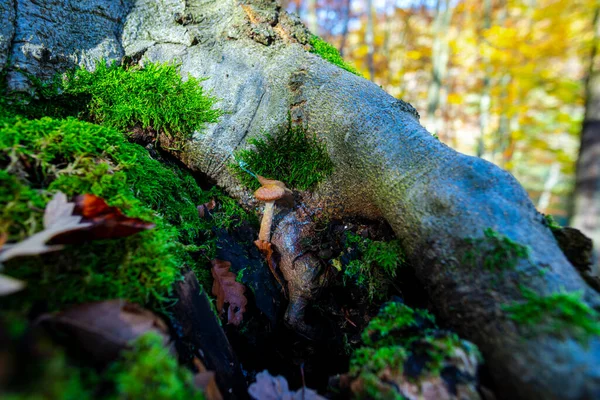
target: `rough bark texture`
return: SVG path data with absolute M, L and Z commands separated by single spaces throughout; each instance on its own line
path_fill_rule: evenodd
M 190 166 L 209 175 L 232 194 L 247 202 L 251 194 L 242 188 L 226 168 L 233 150 L 246 146 L 247 139 L 265 132 L 275 132 L 286 124 L 288 116 L 322 138 L 335 165 L 335 173 L 314 192 L 312 203 L 340 215 L 384 216 L 391 225 L 437 307 L 438 313 L 480 348 L 503 397 L 510 399 L 600 399 L 600 338 L 593 338 L 586 347 L 571 338 L 561 340 L 549 335 L 528 336 L 506 316 L 500 305 L 521 300 L 521 283 L 542 295 L 560 290 L 584 290 L 586 302 L 597 309 L 600 305 L 600 295 L 587 286 L 559 249 L 554 238 L 523 189 L 510 174 L 485 161 L 459 154 L 432 137 L 419 123 L 418 116 L 411 106 L 390 96 L 373 83 L 339 69 L 305 50 L 308 33 L 296 20 L 281 11 L 274 0 L 137 0 L 127 14 L 129 3 L 104 0 L 38 0 L 34 5 L 44 9 L 43 15 L 31 12 L 34 2 L 16 2 L 16 33 L 8 55 L 18 66 L 38 76 L 48 76 L 51 72 L 87 60 L 89 55 L 117 58 L 122 54 L 157 61 L 180 61 L 183 75 L 210 77 L 203 84 L 222 100 L 220 106 L 228 113 L 205 133 L 197 135 L 181 159 Z M 488 226 L 518 242 L 531 247 L 531 259 L 520 261 L 515 272 L 493 273 L 462 263 L 465 237 L 480 238 Z M 21 88 L 24 81 L 11 79 L 11 88 Z M 12 2 L 0 0 L 2 11 Z M 35 56 L 42 48 L 47 57 Z M 93 28 L 81 29 L 85 23 L 93 24 Z M 40 44 L 37 51 L 27 43 Z M 62 60 L 56 66 L 47 60 Z M 4 35 L 0 49 L 6 49 Z

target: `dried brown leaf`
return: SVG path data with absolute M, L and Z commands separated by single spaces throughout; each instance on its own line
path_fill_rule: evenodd
M 135 304 L 129 303 L 123 300 L 111 300 L 80 305 L 58 313 L 44 315 L 37 321 L 55 332 L 69 337 L 69 344 L 76 346 L 92 356 L 95 361 L 106 363 L 116 359 L 122 350 L 129 347 L 131 342 L 147 332 L 156 332 L 164 337 L 165 344 L 169 342 L 168 328 L 164 321 L 153 313 Z
M 137 219 L 124 216 L 117 208 L 108 206 L 104 200 L 96 196 L 88 194 L 76 197 L 75 202 L 69 202 L 64 193 L 57 192 L 46 207 L 43 218 L 44 226 L 43 230 L 18 243 L 10 245 L 4 245 L 0 251 L 0 263 L 15 257 L 36 255 L 63 249 L 65 244 L 74 244 L 99 239 L 125 237 L 144 230 L 153 228 L 154 224 Z
M 266 370 L 256 375 L 256 382 L 250 385 L 248 392 L 253 399 L 260 400 L 324 400 L 326 399 L 313 390 L 308 388 L 302 388 L 296 391 L 290 391 L 287 381 L 283 376 L 273 376 Z
M 192 360 L 198 371 L 194 376 L 194 384 L 197 388 L 202 389 L 204 395 L 207 400 L 222 400 L 223 398 L 217 385 L 216 380 L 216 376 L 214 371 L 209 371 L 199 359 L 196 357 Z
M 211 261 L 212 267 L 211 271 L 214 279 L 212 290 L 213 295 L 217 296 L 217 309 L 221 314 L 224 310 L 224 303 L 229 303 L 228 316 L 228 323 L 238 326 L 243 321 L 243 314 L 246 310 L 247 299 L 244 294 L 246 288 L 240 283 L 235 281 L 236 275 L 229 271 L 231 264 L 226 261 L 216 259 Z
M 65 246 L 59 245 L 47 245 L 46 243 L 56 236 L 69 231 L 88 228 L 92 224 L 81 222 L 82 217 L 78 215 L 72 215 L 75 204 L 68 202 L 65 193 L 57 192 L 46 207 L 43 220 L 45 229 L 14 245 L 5 245 L 0 254 L 0 263 L 15 257 L 35 255 L 62 249 Z

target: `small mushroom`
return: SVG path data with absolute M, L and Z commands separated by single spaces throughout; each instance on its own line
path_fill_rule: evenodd
M 259 233 L 258 241 L 270 242 L 271 230 L 275 202 L 280 200 L 290 203 L 293 199 L 292 192 L 287 188 L 283 182 L 275 180 L 267 179 L 257 174 L 257 179 L 262 185 L 254 194 L 257 200 L 265 202 L 265 207 Z

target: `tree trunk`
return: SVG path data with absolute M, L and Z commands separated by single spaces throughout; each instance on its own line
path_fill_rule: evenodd
M 342 28 L 341 39 L 339 47 L 339 53 L 343 56 L 346 48 L 346 44 L 349 31 L 349 24 L 351 12 L 351 0 L 344 0 L 342 22 L 343 26 Z
M 485 138 L 490 122 L 491 92 L 491 70 L 488 56 L 481 55 L 481 63 L 484 67 L 484 72 L 482 92 L 480 97 L 479 108 L 479 128 L 480 130 L 477 144 L 476 153 L 477 157 L 482 157 L 485 150 Z M 484 0 L 483 25 L 478 39 L 481 43 L 484 39 L 482 34 L 485 33 L 491 28 L 492 12 L 492 7 L 491 0 Z M 484 47 L 480 45 L 480 52 Z
M 597 51 L 600 40 L 600 8 L 597 8 L 594 15 L 594 27 L 595 33 L 590 61 L 590 65 L 586 82 L 586 105 L 585 116 L 582 129 L 580 150 L 577 164 L 576 185 L 573 197 L 573 210 L 571 225 L 580 230 L 594 241 L 594 273 L 599 276 L 600 270 L 600 68 Z
M 450 51 L 448 39 L 448 32 L 453 12 L 450 0 L 437 0 L 436 12 L 433 24 L 432 66 L 432 79 L 428 91 L 428 100 L 427 117 L 430 126 L 434 133 L 439 134 L 443 129 L 443 117 L 436 116 L 436 112 L 445 101 L 443 90 L 444 82 L 446 78 Z
M 308 4 L 307 11 L 307 22 L 309 30 L 314 34 L 317 35 L 319 34 L 318 18 L 317 11 L 317 0 L 307 0 Z
M 369 74 L 369 79 L 374 82 L 375 74 L 374 57 L 375 47 L 374 40 L 375 42 L 374 31 L 374 24 L 375 12 L 373 4 L 373 0 L 366 0 L 367 25 L 365 31 L 365 43 L 367 46 L 367 63 Z
M 308 197 L 307 206 L 317 206 L 334 216 L 384 217 L 393 228 L 420 280 L 426 287 L 439 315 L 480 347 L 502 397 L 509 399 L 594 399 L 600 396 L 600 338 L 594 336 L 587 345 L 579 343 L 568 331 L 563 339 L 544 332 L 534 336 L 508 318 L 501 305 L 522 300 L 521 285 L 543 296 L 560 290 L 583 292 L 586 304 L 600 308 L 600 295 L 587 286 L 559 249 L 555 240 L 523 189 L 511 175 L 484 160 L 462 155 L 435 139 L 419 124 L 418 113 L 408 104 L 392 97 L 371 82 L 347 72 L 306 51 L 307 32 L 277 6 L 276 0 L 138 0 L 134 2 L 63 0 L 28 2 L 0 0 L 0 4 L 16 5 L 16 17 L 11 22 L 17 29 L 10 47 L 10 60 L 25 71 L 42 77 L 94 58 L 119 59 L 123 54 L 144 60 L 180 62 L 182 74 L 210 78 L 202 83 L 221 99 L 220 105 L 226 112 L 219 123 L 196 135 L 179 157 L 188 166 L 208 175 L 229 192 L 248 204 L 253 197 L 229 172 L 232 151 L 246 147 L 248 138 L 275 132 L 287 124 L 288 114 L 323 140 L 336 171 Z M 531 249 L 529 259 L 520 259 L 514 271 L 492 273 L 464 262 L 467 238 L 482 238 L 484 230 L 490 227 Z M 11 88 L 25 87 L 26 76 L 12 69 L 8 76 Z M 181 13 L 194 17 L 182 22 Z

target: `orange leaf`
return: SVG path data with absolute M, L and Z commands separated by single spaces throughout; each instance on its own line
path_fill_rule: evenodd
M 237 282 L 235 274 L 229 271 L 232 263 L 225 261 L 216 259 L 211 261 L 212 267 L 211 271 L 214 279 L 212 290 L 213 295 L 217 296 L 217 309 L 220 314 L 224 311 L 224 303 L 229 303 L 228 316 L 228 323 L 238 326 L 242 322 L 243 314 L 246 310 L 247 299 L 244 294 L 246 288 L 241 283 Z

